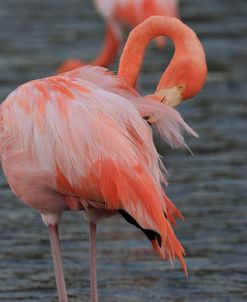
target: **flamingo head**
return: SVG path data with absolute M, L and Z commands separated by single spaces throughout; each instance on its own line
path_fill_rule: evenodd
M 180 104 L 183 100 L 183 92 L 185 89 L 185 85 L 186 84 L 182 83 L 166 89 L 164 88 L 158 91 L 151 95 L 148 96 L 152 98 L 156 101 L 161 102 L 159 103 L 164 103 L 170 106 L 175 107 Z
M 165 103 L 171 106 L 175 107 L 183 101 L 191 98 L 200 92 L 206 80 L 207 70 L 206 59 L 204 49 L 196 35 L 193 31 L 188 29 L 189 35 L 188 41 L 184 40 L 182 44 L 181 40 L 176 43 L 183 45 L 179 48 L 178 46 L 171 61 L 171 62 L 162 76 L 155 92 L 152 97 L 160 102 Z
M 164 74 L 159 84 L 155 93 L 151 95 L 152 98 L 162 103 L 165 103 L 173 107 L 175 107 L 183 101 L 191 98 L 200 92 L 205 82 L 207 73 L 207 68 L 205 58 L 201 58 L 201 60 L 194 60 L 194 62 L 186 62 L 186 60 L 175 66 L 169 66 L 167 70 Z

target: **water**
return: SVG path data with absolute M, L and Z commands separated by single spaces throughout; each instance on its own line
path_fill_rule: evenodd
M 246 127 L 247 107 L 247 88 L 246 84 L 247 56 L 246 48 L 247 42 L 247 0 L 229 0 L 181 1 L 181 13 L 183 20 L 196 30 L 206 49 L 209 71 L 207 83 L 202 93 L 192 101 L 185 104 L 179 108 L 185 119 L 200 135 L 199 139 L 188 138 L 187 142 L 197 157 L 192 157 L 185 151 L 170 152 L 163 144 L 159 144 L 160 153 L 165 154 L 165 161 L 170 173 L 170 183 L 168 193 L 186 216 L 186 220 L 177 227 L 177 233 L 187 251 L 187 260 L 190 276 L 187 280 L 176 262 L 174 270 L 170 268 L 169 264 L 160 262 L 152 252 L 148 243 L 140 232 L 123 221 L 115 218 L 101 222 L 98 234 L 98 268 L 100 301 L 115 302 L 146 302 L 151 300 L 155 302 L 222 301 L 247 301 L 247 242 L 246 237 L 247 215 L 246 195 L 247 145 Z M 90 1 L 72 0 L 49 1 L 45 0 L 0 0 L 0 94 L 1 100 L 18 85 L 28 80 L 52 74 L 60 62 L 69 56 L 90 59 L 96 55 L 101 44 L 103 33 L 102 22 L 95 12 Z M 12 194 L 1 175 L 0 184 L 0 301 L 13 301 L 38 302 L 57 301 L 47 230 L 42 224 L 39 215 L 19 202 Z M 63 255 L 70 302 L 89 300 L 89 278 L 87 226 L 81 214 L 65 213 L 61 227 Z M 153 90 L 154 80 L 158 79 L 164 56 L 151 47 L 148 53 L 141 82 L 142 90 L 148 92 Z M 168 47 L 166 58 L 171 55 L 172 48 Z

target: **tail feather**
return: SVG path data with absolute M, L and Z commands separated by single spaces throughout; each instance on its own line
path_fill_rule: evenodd
M 175 219 L 176 217 L 180 219 L 180 220 L 184 220 L 184 217 L 181 212 L 177 209 L 173 203 L 168 197 L 165 193 L 164 196 L 163 194 L 164 199 L 167 209 L 167 217 L 170 223 L 174 225 L 176 225 L 176 221 Z
M 164 204 L 162 187 L 157 185 L 151 174 L 140 163 L 135 169 L 135 173 L 131 173 L 131 169 L 128 168 L 123 164 L 112 159 L 110 160 L 101 161 L 101 166 L 99 178 L 99 186 L 108 209 L 122 210 L 128 213 L 138 224 L 132 223 L 144 231 L 153 231 L 152 235 L 148 236 L 152 244 L 155 251 L 159 254 L 162 259 L 170 259 L 171 261 L 177 258 L 179 259 L 186 274 L 187 274 L 186 267 L 183 257 L 184 255 L 184 249 L 176 237 L 168 220 L 164 214 Z M 174 213 L 175 206 L 168 202 L 168 207 L 167 212 Z

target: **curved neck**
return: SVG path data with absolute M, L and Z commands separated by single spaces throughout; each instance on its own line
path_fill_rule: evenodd
M 70 71 L 71 70 L 78 68 L 82 66 L 89 65 L 108 67 L 114 60 L 117 54 L 118 50 L 119 49 L 121 40 L 117 32 L 117 28 L 114 27 L 114 24 L 108 24 L 106 28 L 106 30 L 103 47 L 102 48 L 98 56 L 94 59 L 88 62 L 83 61 L 75 59 L 71 59 L 67 60 L 61 65 L 58 68 L 56 73 L 58 74 Z
M 90 65 L 108 67 L 114 60 L 117 54 L 118 50 L 120 46 L 120 38 L 114 25 L 108 24 L 106 28 L 106 32 L 103 46 L 99 54 L 95 59 L 91 60 L 88 64 Z
M 135 86 L 140 70 L 143 61 L 145 50 L 152 39 L 161 35 L 166 36 L 174 42 L 175 46 L 175 52 L 171 62 L 161 78 L 160 82 L 157 88 L 159 90 L 168 86 L 167 77 L 172 81 L 177 81 L 179 77 L 184 78 L 190 76 L 184 72 L 185 69 L 198 68 L 198 63 L 206 66 L 205 61 L 205 57 L 203 49 L 197 37 L 193 31 L 179 20 L 174 18 L 159 16 L 153 16 L 145 21 L 134 29 L 130 34 L 122 54 L 119 67 L 118 75 L 129 83 L 133 87 Z

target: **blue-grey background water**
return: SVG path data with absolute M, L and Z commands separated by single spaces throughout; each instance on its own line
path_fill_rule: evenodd
M 209 0 L 205 1 L 181 0 L 181 16 L 198 34 L 204 44 L 207 55 L 209 73 L 206 85 L 199 96 L 178 108 L 184 118 L 200 135 L 199 139 L 188 138 L 187 142 L 195 155 L 194 157 L 184 150 L 172 152 L 165 145 L 158 143 L 160 152 L 165 155 L 165 161 L 170 172 L 168 193 L 187 219 L 179 224 L 176 231 L 187 252 L 187 261 L 190 277 L 186 280 L 177 262 L 173 270 L 168 263 L 163 263 L 154 255 L 148 242 L 140 232 L 117 217 L 101 222 L 98 233 L 98 277 L 100 301 L 114 302 L 181 301 L 247 301 L 247 205 L 246 201 L 247 147 L 246 123 L 247 111 L 247 0 Z M 90 59 L 96 55 L 103 40 L 104 26 L 89 0 L 0 0 L 0 99 L 4 100 L 8 93 L 27 80 L 51 75 L 60 62 L 69 57 Z M 1 175 L 0 190 L 0 301 L 48 302 L 57 300 L 47 231 L 38 214 L 25 206 L 15 198 Z M 87 225 L 81 213 L 65 213 L 61 224 L 62 246 L 69 301 L 89 301 L 89 263 Z M 152 46 L 146 57 L 140 87 L 144 93 L 152 91 L 164 64 L 173 52 L 170 45 L 163 55 Z M 117 63 L 112 68 L 117 71 Z

